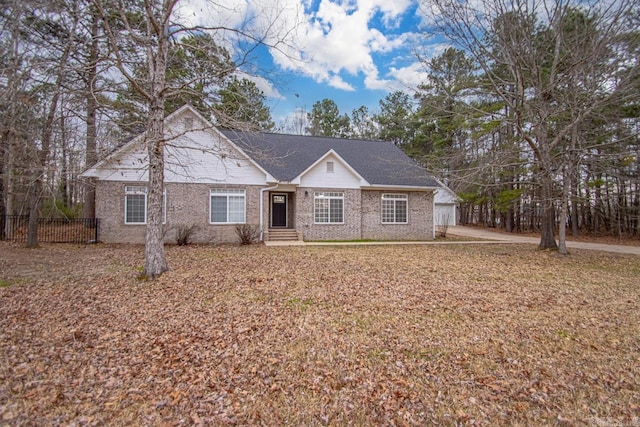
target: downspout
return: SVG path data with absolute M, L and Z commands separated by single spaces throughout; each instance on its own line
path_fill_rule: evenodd
M 432 239 L 435 240 L 436 236 L 436 210 L 435 203 L 436 193 L 440 190 L 435 188 L 432 192 L 433 196 L 432 197 Z
M 259 202 L 260 208 L 260 241 L 263 241 L 263 226 L 264 222 L 263 215 L 264 214 L 263 209 L 263 196 L 265 191 L 268 191 L 277 189 L 279 185 L 278 184 L 276 185 L 271 187 L 267 187 L 260 190 L 260 204 Z

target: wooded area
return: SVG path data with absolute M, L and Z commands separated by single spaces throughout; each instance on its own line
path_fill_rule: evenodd
M 424 41 L 414 46 L 428 77 L 414 92 L 393 92 L 380 101 L 377 112 L 363 106 L 345 115 L 330 98 L 318 101 L 311 110 L 275 125 L 263 94 L 246 75 L 252 68 L 250 52 L 258 45 L 277 47 L 292 36 L 295 23 L 289 28 L 249 19 L 241 28 L 191 26 L 183 22 L 175 1 L 58 0 L 49 2 L 8 0 L 0 14 L 0 156 L 0 216 L 32 214 L 34 227 L 38 217 L 93 217 L 93 184 L 78 179 L 79 173 L 119 145 L 146 129 L 149 158 L 155 160 L 150 188 L 149 228 L 155 229 L 157 252 L 162 179 L 163 117 L 188 102 L 220 127 L 393 141 L 460 196 L 460 222 L 514 230 L 542 232 L 541 248 L 556 248 L 555 233 L 559 233 L 561 253 L 566 232 L 638 237 L 640 233 L 640 143 L 638 139 L 640 108 L 639 56 L 640 52 L 640 8 L 631 1 L 581 3 L 513 0 L 466 2 L 443 0 L 422 3 L 425 16 Z M 434 35 L 445 36 L 446 46 L 435 55 L 424 52 Z M 33 229 L 27 245 L 37 245 L 37 233 Z M 277 17 L 277 10 L 266 11 L 260 16 Z M 222 7 L 209 1 L 209 8 Z

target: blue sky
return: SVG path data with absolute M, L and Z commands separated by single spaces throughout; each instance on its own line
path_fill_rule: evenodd
M 425 36 L 420 27 L 424 19 L 417 0 L 216 0 L 185 0 L 180 11 L 194 24 L 250 28 L 258 33 L 269 34 L 268 42 L 285 39 L 285 43 L 279 43 L 277 48 L 258 48 L 250 63 L 261 67 L 257 77 L 251 77 L 267 96 L 274 121 L 278 124 L 299 107 L 310 111 L 314 103 L 325 98 L 333 99 L 343 113 L 351 114 L 352 110 L 364 104 L 373 112 L 378 108 L 378 101 L 394 90 L 411 90 L 424 80 L 424 71 L 415 54 L 416 49 L 421 49 L 423 54 L 431 55 L 442 50 L 443 45 Z

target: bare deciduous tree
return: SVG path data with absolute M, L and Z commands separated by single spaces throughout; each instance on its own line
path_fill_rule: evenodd
M 265 25 L 254 30 L 245 28 L 217 26 L 207 26 L 188 27 L 181 21 L 177 9 L 178 0 L 158 0 L 115 2 L 108 0 L 93 0 L 99 13 L 110 48 L 114 65 L 136 94 L 144 100 L 147 116 L 144 132 L 148 165 L 148 205 L 145 247 L 145 262 L 142 276 L 146 279 L 154 279 L 168 269 L 163 243 L 162 202 L 165 163 L 164 154 L 168 140 L 164 128 L 164 121 L 167 101 L 189 89 L 190 84 L 202 76 L 196 73 L 191 80 L 174 83 L 167 78 L 169 48 L 172 43 L 178 43 L 181 37 L 204 32 L 214 34 L 232 34 L 232 38 L 244 40 L 245 51 L 234 66 L 238 67 L 246 62 L 251 50 L 260 44 L 276 48 L 290 30 L 276 25 Z M 134 65 L 142 62 L 146 64 L 142 75 L 133 74 Z M 274 19 L 278 18 L 278 4 L 265 9 Z M 213 62 L 208 65 L 203 64 L 203 72 L 215 71 L 220 65 Z M 228 73 L 232 70 L 216 70 Z M 214 8 L 213 2 L 209 5 Z
M 480 65 L 491 90 L 507 107 L 511 115 L 503 120 L 511 120 L 517 137 L 524 141 L 533 154 L 537 182 L 540 188 L 540 200 L 543 210 L 540 249 L 555 249 L 555 202 L 569 199 L 570 185 L 555 185 L 574 171 L 575 162 L 588 152 L 585 148 L 572 142 L 572 132 L 591 119 L 601 110 L 616 103 L 624 103 L 637 94 L 638 61 L 630 61 L 622 42 L 623 36 L 632 30 L 628 20 L 635 5 L 632 1 L 582 3 L 578 6 L 567 0 L 482 0 L 476 1 L 435 0 L 423 3 L 433 19 L 434 27 L 442 31 L 452 42 L 465 51 Z M 560 229 L 560 252 L 566 252 L 564 223 Z M 561 224 L 567 215 L 567 204 L 563 202 Z

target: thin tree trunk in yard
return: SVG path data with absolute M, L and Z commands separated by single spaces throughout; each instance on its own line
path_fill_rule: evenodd
M 4 215 L 13 215 L 14 213 L 13 203 L 14 183 L 13 175 L 14 163 L 14 150 L 13 133 L 9 128 L 13 125 L 7 125 L 7 129 L 2 137 L 3 150 L 2 163 L 3 172 L 2 177 L 3 192 L 2 194 Z M 13 229 L 10 218 L 7 218 L 4 229 L 0 233 L 7 237 L 12 237 L 11 233 Z M 10 117 L 15 117 L 14 112 L 15 110 L 13 102 L 9 108 Z
M 559 229 L 559 236 L 558 249 L 559 253 L 565 255 L 567 254 L 566 240 L 566 231 L 567 219 L 570 215 L 569 208 L 569 200 L 571 196 L 571 183 L 572 179 L 575 175 L 574 166 L 574 161 L 573 157 L 577 147 L 578 139 L 578 130 L 576 126 L 574 126 L 571 131 L 571 141 L 570 146 L 565 158 L 565 164 L 562 179 L 562 187 L 561 210 Z
M 565 173 L 563 175 L 563 186 L 559 230 L 558 252 L 563 255 L 567 255 L 566 238 L 566 219 L 568 215 L 569 208 L 568 207 L 568 200 L 570 193 L 570 187 L 569 185 L 570 177 L 566 175 L 570 175 L 570 165 L 565 169 Z
M 633 215 L 631 221 L 631 236 L 638 236 L 638 225 L 640 225 L 640 186 L 637 182 L 634 186 L 635 188 L 631 196 L 631 203 Z M 640 163 L 640 157 L 636 162 Z
M 97 162 L 97 147 L 96 143 L 97 137 L 96 116 L 97 106 L 95 90 L 97 72 L 98 52 L 98 42 L 99 20 L 98 14 L 94 11 L 91 16 L 91 36 L 92 38 L 90 51 L 89 64 L 87 75 L 86 102 L 87 106 L 86 117 L 86 127 L 85 167 L 91 167 Z M 87 178 L 84 183 L 84 195 L 83 218 L 95 218 L 95 180 L 92 178 Z
M 572 178 L 573 185 L 571 205 L 571 219 L 572 235 L 575 237 L 579 235 L 579 218 L 578 195 L 578 186 L 576 174 Z
M 146 133 L 146 142 L 149 161 L 148 180 L 148 206 L 145 245 L 145 255 L 144 278 L 148 280 L 157 278 L 168 269 L 164 248 L 162 216 L 162 200 L 164 185 L 164 125 L 166 78 L 166 72 L 169 41 L 165 27 L 160 27 L 160 33 L 155 33 L 157 40 L 157 46 L 153 49 L 148 47 L 147 54 L 148 69 L 151 82 L 151 90 L 149 102 L 150 110 Z M 175 3 L 164 2 L 163 7 L 163 19 L 169 16 Z M 147 25 L 151 28 L 155 27 L 149 22 L 155 18 L 149 13 Z
M 145 244 L 145 255 L 144 278 L 148 280 L 156 278 L 169 269 L 168 268 L 164 250 L 162 215 L 162 202 L 164 171 L 163 157 L 164 153 L 164 133 L 163 129 L 164 111 L 164 103 L 157 99 L 155 103 L 151 108 L 147 130 L 146 141 L 149 163 L 148 209 Z

